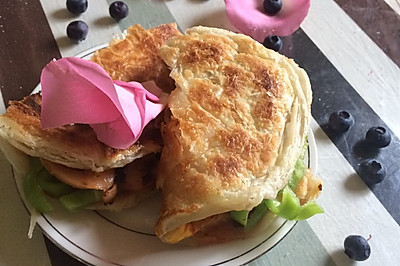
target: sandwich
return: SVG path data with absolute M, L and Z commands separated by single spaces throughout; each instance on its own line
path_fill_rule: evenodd
M 185 35 L 176 36 L 166 41 L 160 49 L 160 56 L 171 69 L 171 76 L 175 81 L 176 87 L 170 94 L 162 128 L 163 145 L 157 178 L 157 186 L 162 190 L 163 198 L 161 212 L 155 228 L 156 235 L 164 242 L 173 244 L 185 240 L 197 243 L 210 243 L 221 242 L 252 236 L 269 223 L 263 218 L 279 216 L 292 220 L 305 219 L 323 210 L 314 201 L 322 189 L 322 181 L 312 175 L 311 169 L 306 169 L 303 161 L 309 124 L 312 95 L 311 87 L 307 74 L 292 60 L 263 46 L 247 36 L 220 29 L 198 26 L 187 30 Z
M 111 147 L 100 141 L 92 127 L 86 124 L 75 123 L 52 128 L 42 128 L 42 95 L 41 92 L 27 96 L 20 101 L 11 101 L 5 114 L 0 116 L 0 147 L 19 174 L 26 177 L 24 183 L 25 198 L 40 212 L 47 212 L 53 208 L 46 199 L 47 195 L 58 198 L 65 207 L 70 210 L 89 208 L 118 210 L 133 206 L 153 193 L 155 186 L 155 169 L 159 159 L 162 143 L 160 132 L 161 114 L 149 122 L 136 142 L 124 149 Z M 90 60 L 103 68 L 113 80 L 142 82 L 152 81 L 165 92 L 172 91 L 174 82 L 169 76 L 169 69 L 158 54 L 159 47 L 169 38 L 180 34 L 175 24 L 166 24 L 146 31 L 139 25 L 130 26 L 121 39 L 114 39 L 109 46 L 94 53 Z
M 16 170 L 25 175 L 24 190 L 27 199 L 41 212 L 51 211 L 51 207 L 42 192 L 56 198 L 69 210 L 89 208 L 118 210 L 133 206 L 159 189 L 162 193 L 161 209 L 154 231 L 160 240 L 169 244 L 182 243 L 209 244 L 254 236 L 265 229 L 276 216 L 291 220 L 302 220 L 324 211 L 315 201 L 322 189 L 322 180 L 314 176 L 304 163 L 311 112 L 312 90 L 307 74 L 292 60 L 264 47 L 249 37 L 221 29 L 199 26 L 188 29 L 184 36 L 177 30 L 175 24 L 167 24 L 147 31 L 138 25 L 129 28 L 124 38 L 113 40 L 109 47 L 96 52 L 90 60 L 106 71 L 113 80 L 145 82 L 151 80 L 168 95 L 167 108 L 147 124 L 137 141 L 127 148 L 113 148 L 100 140 L 93 127 L 86 124 L 74 123 L 52 128 L 42 128 L 42 101 L 46 98 L 39 93 L 28 96 L 20 101 L 12 101 L 5 114 L 0 117 L 0 146 Z

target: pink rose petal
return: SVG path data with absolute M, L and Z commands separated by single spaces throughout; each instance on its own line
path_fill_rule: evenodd
M 225 0 L 227 14 L 231 24 L 235 27 L 242 33 L 250 36 L 261 43 L 268 35 L 288 36 L 298 29 L 308 13 L 310 5 L 310 0 L 282 0 L 282 8 L 276 15 L 270 15 L 266 14 L 263 8 L 263 0 Z
M 42 95 L 42 110 L 41 119 L 43 128 L 56 127 L 62 125 L 74 123 L 96 123 L 100 116 L 105 121 L 112 121 L 118 118 L 120 114 L 110 98 L 104 96 L 106 90 L 112 98 L 117 98 L 113 83 L 104 69 L 97 64 L 78 58 L 70 57 L 50 62 L 42 71 L 41 77 Z M 79 111 L 79 117 L 75 114 Z
M 145 89 L 140 83 L 132 82 L 112 81 L 107 72 L 95 63 L 75 57 L 70 57 L 50 62 L 43 70 L 41 75 L 42 95 L 42 109 L 41 114 L 42 128 L 56 127 L 73 123 L 89 124 L 95 131 L 98 139 L 110 147 L 124 149 L 132 145 L 140 136 L 145 126 L 165 108 L 168 96 L 152 82 L 144 83 L 154 94 Z

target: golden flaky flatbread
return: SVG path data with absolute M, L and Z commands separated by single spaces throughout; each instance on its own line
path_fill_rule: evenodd
M 41 108 L 41 98 L 40 94 L 33 94 L 20 101 L 11 101 L 6 113 L 0 117 L 0 137 L 6 140 L 18 149 L 31 156 L 43 158 L 47 160 L 73 168 L 82 169 L 87 169 L 99 172 L 109 169 L 123 166 L 147 154 L 161 151 L 161 143 L 149 137 L 144 134 L 139 141 L 134 144 L 129 148 L 124 150 L 114 149 L 98 141 L 94 131 L 90 126 L 81 124 L 69 125 L 56 128 L 44 129 L 41 128 L 40 114 Z M 150 129 L 148 129 L 149 135 L 151 135 Z
M 264 199 L 275 199 L 278 191 L 286 185 L 292 173 L 296 161 L 300 156 L 309 125 L 311 98 L 311 89 L 307 73 L 290 59 L 268 49 L 246 36 L 219 29 L 204 27 L 195 27 L 187 30 L 186 35 L 172 38 L 163 45 L 159 53 L 171 70 L 171 77 L 176 81 L 176 88 L 169 97 L 170 116 L 163 129 L 164 147 L 162 153 L 157 184 L 163 190 L 163 204 L 160 217 L 156 226 L 156 235 L 166 242 L 174 243 L 199 231 L 209 220 L 224 219 L 226 213 L 233 210 L 250 210 Z
M 111 43 L 109 47 L 96 51 L 90 60 L 97 63 L 105 69 L 114 80 L 131 81 L 143 82 L 153 80 L 162 89 L 167 92 L 175 88 L 174 81 L 169 77 L 170 71 L 167 66 L 159 56 L 158 52 L 161 45 L 168 39 L 174 36 L 181 35 L 177 28 L 175 23 L 164 24 L 152 29 L 146 30 L 139 25 L 134 25 L 128 28 L 126 34 L 123 39 L 116 39 Z
M 154 120 L 147 125 L 140 139 L 128 149 L 122 150 L 113 149 L 99 142 L 93 130 L 87 125 L 71 125 L 58 128 L 42 130 L 40 124 L 40 116 L 41 98 L 38 94 L 33 96 L 28 96 L 24 100 L 11 102 L 6 114 L 0 117 L 0 135 L 16 147 L 29 155 L 46 159 L 69 167 L 81 169 L 89 169 L 93 171 L 100 171 L 123 166 L 144 155 L 154 152 L 160 152 L 162 143 L 159 134 L 159 119 Z M 99 64 L 110 74 L 111 78 L 115 80 L 143 82 L 153 80 L 164 90 L 171 90 L 174 82 L 169 76 L 169 69 L 159 56 L 159 49 L 166 40 L 173 36 L 180 35 L 175 23 L 161 25 L 147 31 L 139 25 L 129 27 L 124 39 L 114 39 L 108 47 L 95 52 L 91 60 Z
M 152 193 L 155 185 L 155 178 L 149 181 L 149 177 L 154 176 L 153 172 L 159 160 L 152 160 L 152 165 L 139 173 L 132 167 L 127 165 L 143 165 L 157 152 L 161 152 L 162 144 L 160 132 L 161 114 L 145 127 L 141 136 L 137 142 L 127 149 L 114 149 L 98 141 L 94 132 L 89 125 L 76 124 L 42 130 L 40 121 L 41 107 L 41 94 L 35 94 L 26 97 L 20 101 L 11 101 L 6 113 L 0 116 L 0 148 L 10 156 L 6 156 L 16 169 L 19 174 L 23 175 L 29 167 L 28 155 L 50 161 L 44 166 L 57 178 L 63 181 L 69 179 L 69 184 L 78 184 L 82 178 L 93 178 L 92 182 L 85 182 L 85 185 L 91 184 L 90 189 L 97 188 L 96 180 L 97 172 L 102 172 L 110 169 L 119 168 L 119 173 L 123 175 L 123 182 L 116 182 L 116 171 L 112 170 L 109 176 L 112 187 L 102 187 L 106 194 L 114 193 L 116 183 L 118 183 L 118 196 L 113 199 L 113 206 L 98 204 L 93 207 L 117 210 L 134 205 Z M 162 25 L 147 31 L 138 25 L 129 28 L 123 39 L 114 39 L 108 47 L 95 52 L 91 59 L 105 69 L 114 80 L 143 82 L 153 80 L 163 91 L 171 91 L 174 87 L 174 82 L 169 76 L 169 69 L 159 56 L 159 49 L 166 40 L 173 36 L 180 35 L 175 23 Z M 69 178 L 76 174 L 76 178 Z

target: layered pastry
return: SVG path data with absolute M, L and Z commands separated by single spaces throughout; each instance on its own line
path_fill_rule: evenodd
M 245 237 L 252 234 L 252 230 L 238 226 L 238 221 L 244 225 L 248 222 L 256 208 L 267 210 L 268 204 L 277 214 L 279 211 L 279 200 L 288 195 L 293 196 L 299 186 L 298 195 L 303 194 L 303 201 L 291 219 L 303 219 L 305 212 L 299 209 L 313 209 L 303 204 L 317 196 L 322 188 L 321 180 L 314 178 L 310 171 L 302 180 L 302 186 L 298 185 L 299 181 L 289 190 L 282 191 L 291 180 L 296 164 L 302 156 L 309 127 L 312 92 L 307 73 L 292 60 L 264 47 L 249 37 L 220 29 L 199 26 L 187 30 L 185 35 L 171 38 L 161 47 L 160 55 L 171 69 L 171 77 L 175 80 L 176 88 L 169 96 L 168 112 L 162 132 L 164 142 L 157 179 L 157 186 L 163 191 L 163 203 L 161 213 L 155 231 L 160 240 L 169 243 L 176 243 L 186 238 L 196 238 L 200 241 L 215 242 Z
M 138 140 L 128 148 L 120 149 L 111 147 L 99 141 L 92 127 L 86 124 L 75 123 L 53 128 L 44 128 L 41 123 L 42 107 L 42 96 L 40 92 L 26 97 L 19 101 L 11 101 L 5 114 L 0 117 L 0 134 L 3 151 L 17 170 L 24 174 L 28 173 L 28 165 L 21 154 L 25 154 L 41 160 L 40 164 L 53 176 L 62 183 L 70 187 L 73 192 L 89 190 L 96 190 L 95 208 L 119 209 L 133 206 L 154 191 L 155 185 L 155 172 L 162 145 L 160 130 L 161 115 L 148 123 Z M 94 53 L 90 60 L 105 69 L 113 80 L 132 81 L 139 82 L 154 81 L 163 91 L 170 91 L 173 87 L 173 81 L 169 76 L 169 70 L 167 66 L 159 56 L 158 52 L 161 45 L 169 38 L 180 34 L 175 24 L 166 24 L 146 31 L 139 25 L 130 26 L 122 39 L 114 39 L 109 46 Z

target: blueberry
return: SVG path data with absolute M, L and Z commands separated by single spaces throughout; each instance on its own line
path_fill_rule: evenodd
M 371 251 L 370 246 L 367 240 L 361 236 L 357 235 L 351 235 L 347 237 L 346 238 L 344 242 L 344 251 L 347 256 L 351 259 L 358 261 L 364 261 L 369 258 Z
M 116 1 L 112 3 L 111 4 L 109 7 L 109 13 L 111 17 L 117 20 L 123 19 L 124 18 L 128 16 L 129 10 L 128 6 L 122 1 Z
M 268 36 L 264 39 L 263 44 L 265 47 L 271 49 L 275 51 L 279 51 L 282 46 L 282 41 L 280 37 L 275 35 L 272 35 Z
M 274 15 L 278 13 L 281 10 L 282 6 L 282 0 L 264 0 L 263 5 L 265 12 L 270 15 Z
M 67 35 L 69 39 L 76 41 L 80 41 L 85 40 L 88 33 L 89 28 L 87 24 L 85 22 L 78 20 L 79 21 L 74 21 L 70 23 L 67 27 Z
M 352 115 L 346 111 L 341 110 L 332 113 L 329 118 L 329 125 L 332 129 L 336 131 L 343 132 L 347 131 L 354 123 L 354 119 Z
M 360 176 L 361 176 L 366 183 L 371 184 L 376 184 L 380 182 L 385 178 L 386 174 L 386 167 L 375 159 L 366 159 L 360 164 L 359 171 Z
M 75 14 L 79 14 L 84 13 L 87 9 L 88 5 L 88 1 L 86 0 L 67 0 L 66 3 L 67 8 L 71 13 Z
M 378 148 L 382 148 L 387 146 L 390 144 L 391 140 L 391 134 L 383 127 L 372 127 L 367 131 L 366 136 L 366 138 L 367 142 L 374 146 Z

